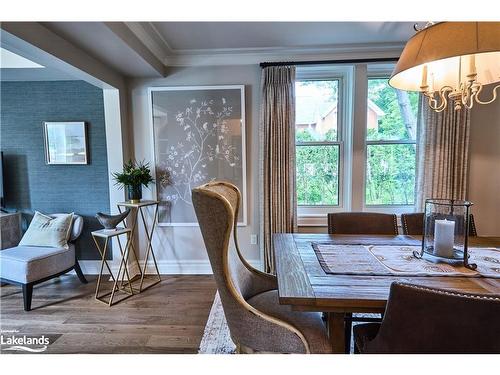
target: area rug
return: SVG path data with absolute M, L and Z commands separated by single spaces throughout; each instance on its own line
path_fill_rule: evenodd
M 229 329 L 224 314 L 220 298 L 218 292 L 217 292 L 207 321 L 202 339 L 198 350 L 198 354 L 236 354 L 236 347 L 231 339 Z M 354 314 L 358 317 L 378 317 L 378 314 Z M 353 339 L 350 344 L 351 349 L 351 353 L 353 353 Z M 360 323 L 353 322 L 353 326 Z
M 204 332 L 198 351 L 199 354 L 236 354 L 236 347 L 231 339 L 229 329 L 225 317 L 219 294 L 217 292 L 206 324 Z

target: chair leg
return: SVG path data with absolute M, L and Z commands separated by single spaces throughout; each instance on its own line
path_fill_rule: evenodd
M 352 323 L 352 313 L 346 313 L 345 326 L 345 354 L 350 354 L 351 341 Z
M 31 305 L 33 289 L 33 284 L 31 283 L 27 283 L 29 284 L 23 284 L 22 286 L 24 305 L 24 310 L 26 311 L 30 311 L 31 309 Z
M 88 282 L 85 277 L 79 265 L 78 261 L 75 261 L 75 265 L 74 268 L 77 275 L 79 279 L 83 284 L 87 284 Z

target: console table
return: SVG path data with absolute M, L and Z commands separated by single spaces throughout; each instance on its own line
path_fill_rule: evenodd
M 152 286 L 160 282 L 161 280 L 160 273 L 157 264 L 152 244 L 152 239 L 158 218 L 158 209 L 159 201 L 151 200 L 144 200 L 138 203 L 124 202 L 117 203 L 118 210 L 121 214 L 123 209 L 131 208 L 133 212 L 126 218 L 126 226 L 131 229 L 132 233 L 130 239 L 132 250 L 137 260 L 136 250 L 134 244 L 134 239 L 138 223 L 138 217 L 141 217 L 146 236 L 146 250 L 142 270 L 139 263 L 140 281 L 139 292 Z M 150 255 L 156 272 L 154 275 L 146 275 L 147 267 Z M 152 207 L 153 211 L 151 229 L 147 226 L 146 215 L 151 212 L 147 209 Z M 152 279 L 154 281 L 144 288 L 143 287 L 144 279 Z

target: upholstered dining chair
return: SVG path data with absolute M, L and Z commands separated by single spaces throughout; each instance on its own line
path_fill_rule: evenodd
M 290 306 L 279 304 L 276 278 L 254 268 L 244 259 L 237 244 L 236 227 L 241 196 L 237 187 L 229 183 L 216 181 L 203 185 L 192 190 L 193 203 L 220 296 L 232 339 L 236 343 L 238 353 L 270 352 L 275 353 L 331 353 L 331 348 L 323 321 L 318 313 L 292 311 Z M 230 246 L 230 239 L 232 230 L 235 246 Z
M 361 324 L 354 327 L 354 332 L 356 352 L 365 353 L 424 354 L 500 353 L 500 295 L 480 295 L 454 292 L 395 282 L 391 286 L 385 313 L 382 323 Z
M 328 234 L 363 234 L 367 235 L 371 234 L 376 235 L 398 235 L 398 229 L 396 215 L 392 214 L 375 213 L 367 212 L 344 212 L 340 213 L 328 213 Z
M 328 213 L 328 234 L 335 234 L 383 235 L 398 235 L 397 217 L 393 214 L 376 213 L 366 212 L 345 212 L 341 213 Z M 381 317 L 364 317 L 350 313 L 346 313 L 345 324 L 345 340 L 346 344 L 345 349 L 346 354 L 350 352 L 350 348 L 352 327 L 352 322 L 381 322 Z
M 408 235 L 423 235 L 424 227 L 423 220 L 424 222 L 424 213 L 405 213 L 401 215 L 401 221 L 403 234 Z M 469 216 L 469 236 L 477 236 L 477 232 L 475 224 L 473 215 L 471 213 Z

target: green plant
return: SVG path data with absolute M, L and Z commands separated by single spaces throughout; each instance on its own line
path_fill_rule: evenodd
M 143 161 L 142 162 L 130 161 L 124 164 L 123 172 L 119 172 L 111 173 L 115 181 L 115 185 L 119 185 L 122 189 L 125 186 L 132 186 L 143 185 L 147 187 L 150 183 L 155 182 L 151 175 L 150 164 Z

